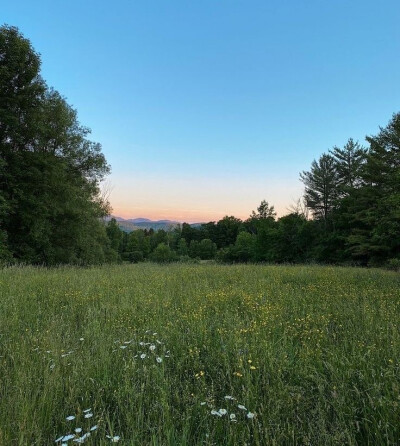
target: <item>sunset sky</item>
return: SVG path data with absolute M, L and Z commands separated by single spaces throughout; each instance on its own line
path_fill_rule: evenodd
M 118 1 L 6 1 L 1 1 L 0 22 L 19 27 L 42 57 L 42 75 L 49 85 L 60 91 L 77 110 L 80 122 L 92 129 L 92 139 L 101 143 L 112 172 L 105 185 L 115 215 L 128 218 L 142 217 L 193 222 L 217 220 L 228 214 L 245 219 L 265 198 L 282 215 L 303 195 L 298 173 L 309 168 L 312 160 L 336 145 L 343 146 L 349 137 L 364 143 L 365 134 L 375 134 L 400 108 L 400 1 L 338 0 L 284 0 Z

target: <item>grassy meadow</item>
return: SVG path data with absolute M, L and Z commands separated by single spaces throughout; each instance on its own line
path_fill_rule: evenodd
M 28 267 L 0 270 L 0 445 L 104 445 L 114 443 L 122 445 L 392 445 L 400 444 L 400 274 L 385 271 L 313 266 L 271 266 L 169 265 L 139 264 L 80 269 L 71 267 L 48 269 Z

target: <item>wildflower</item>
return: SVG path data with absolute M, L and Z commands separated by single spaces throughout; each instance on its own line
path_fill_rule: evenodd
M 74 438 L 76 436 L 72 434 L 67 434 L 69 435 L 64 436 L 61 441 L 64 442 L 66 442 Z
M 248 412 L 247 415 L 248 420 L 249 419 L 253 419 L 255 416 L 255 414 L 251 412 Z
M 206 402 L 201 402 L 200 405 L 202 406 L 206 405 Z
M 251 370 L 256 370 L 256 367 L 252 365 L 250 367 Z
M 117 443 L 115 442 L 118 442 L 120 440 L 120 436 L 112 436 L 114 437 L 107 435 L 105 436 L 111 440 L 111 442 Z
M 140 355 L 141 360 L 142 359 L 145 359 L 147 355 L 144 353 Z
M 93 417 L 93 413 L 86 413 L 84 416 L 84 418 L 88 419 L 89 418 Z
M 236 422 L 237 421 L 236 419 L 236 415 L 233 413 L 231 413 L 229 417 L 232 422 Z
M 94 431 L 98 429 L 98 425 L 95 425 L 91 427 L 90 430 L 90 431 Z
M 212 411 L 211 409 L 211 415 L 215 415 L 221 417 L 222 417 L 222 416 L 219 411 L 217 411 L 213 409 Z
M 125 345 L 121 346 L 120 345 L 120 349 L 125 349 L 128 347 Z
M 224 398 L 227 400 L 232 400 L 232 401 L 236 399 L 230 395 L 226 395 Z
M 247 412 L 247 408 L 243 405 L 239 404 L 238 407 L 238 408 L 242 410 L 246 410 Z
M 83 436 L 73 440 L 74 442 L 79 443 L 81 444 L 85 442 L 86 438 L 90 437 L 90 432 L 87 432 L 87 433 L 83 435 Z
M 157 357 L 156 359 L 157 363 L 162 363 L 162 358 L 161 357 Z
M 151 350 L 149 351 L 154 351 L 156 347 L 154 344 L 151 344 L 149 348 Z
M 227 414 L 227 410 L 225 409 L 219 409 L 219 411 L 218 411 L 221 416 L 222 416 Z
M 91 408 L 90 408 L 83 410 L 83 413 L 87 413 L 91 411 Z
M 84 338 L 82 337 L 78 340 L 83 341 L 84 341 Z
M 73 415 L 66 417 L 66 419 L 67 421 L 71 421 L 75 419 L 75 416 L 71 416 Z
M 76 428 L 75 431 L 75 433 L 81 433 L 82 432 L 82 428 Z
M 240 377 L 244 376 L 239 372 L 234 372 L 234 375 Z

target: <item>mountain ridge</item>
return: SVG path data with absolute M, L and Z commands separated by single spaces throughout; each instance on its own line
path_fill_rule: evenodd
M 152 229 L 156 231 L 159 230 L 169 230 L 183 223 L 177 221 L 165 219 L 159 220 L 153 220 L 146 218 L 141 217 L 135 218 L 131 218 L 127 219 L 114 215 L 110 215 L 104 218 L 105 223 L 115 219 L 120 229 L 126 232 L 131 232 L 135 230 L 141 229 L 145 229 L 149 230 Z M 190 226 L 198 226 L 202 223 L 194 223 Z

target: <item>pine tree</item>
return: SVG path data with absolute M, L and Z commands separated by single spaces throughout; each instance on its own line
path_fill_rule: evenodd
M 305 192 L 304 196 L 306 204 L 311 210 L 315 218 L 323 220 L 326 224 L 331 213 L 334 208 L 338 194 L 338 175 L 334 158 L 331 155 L 323 154 L 318 161 L 313 160 L 310 171 L 304 171 L 299 175 L 305 186 Z

